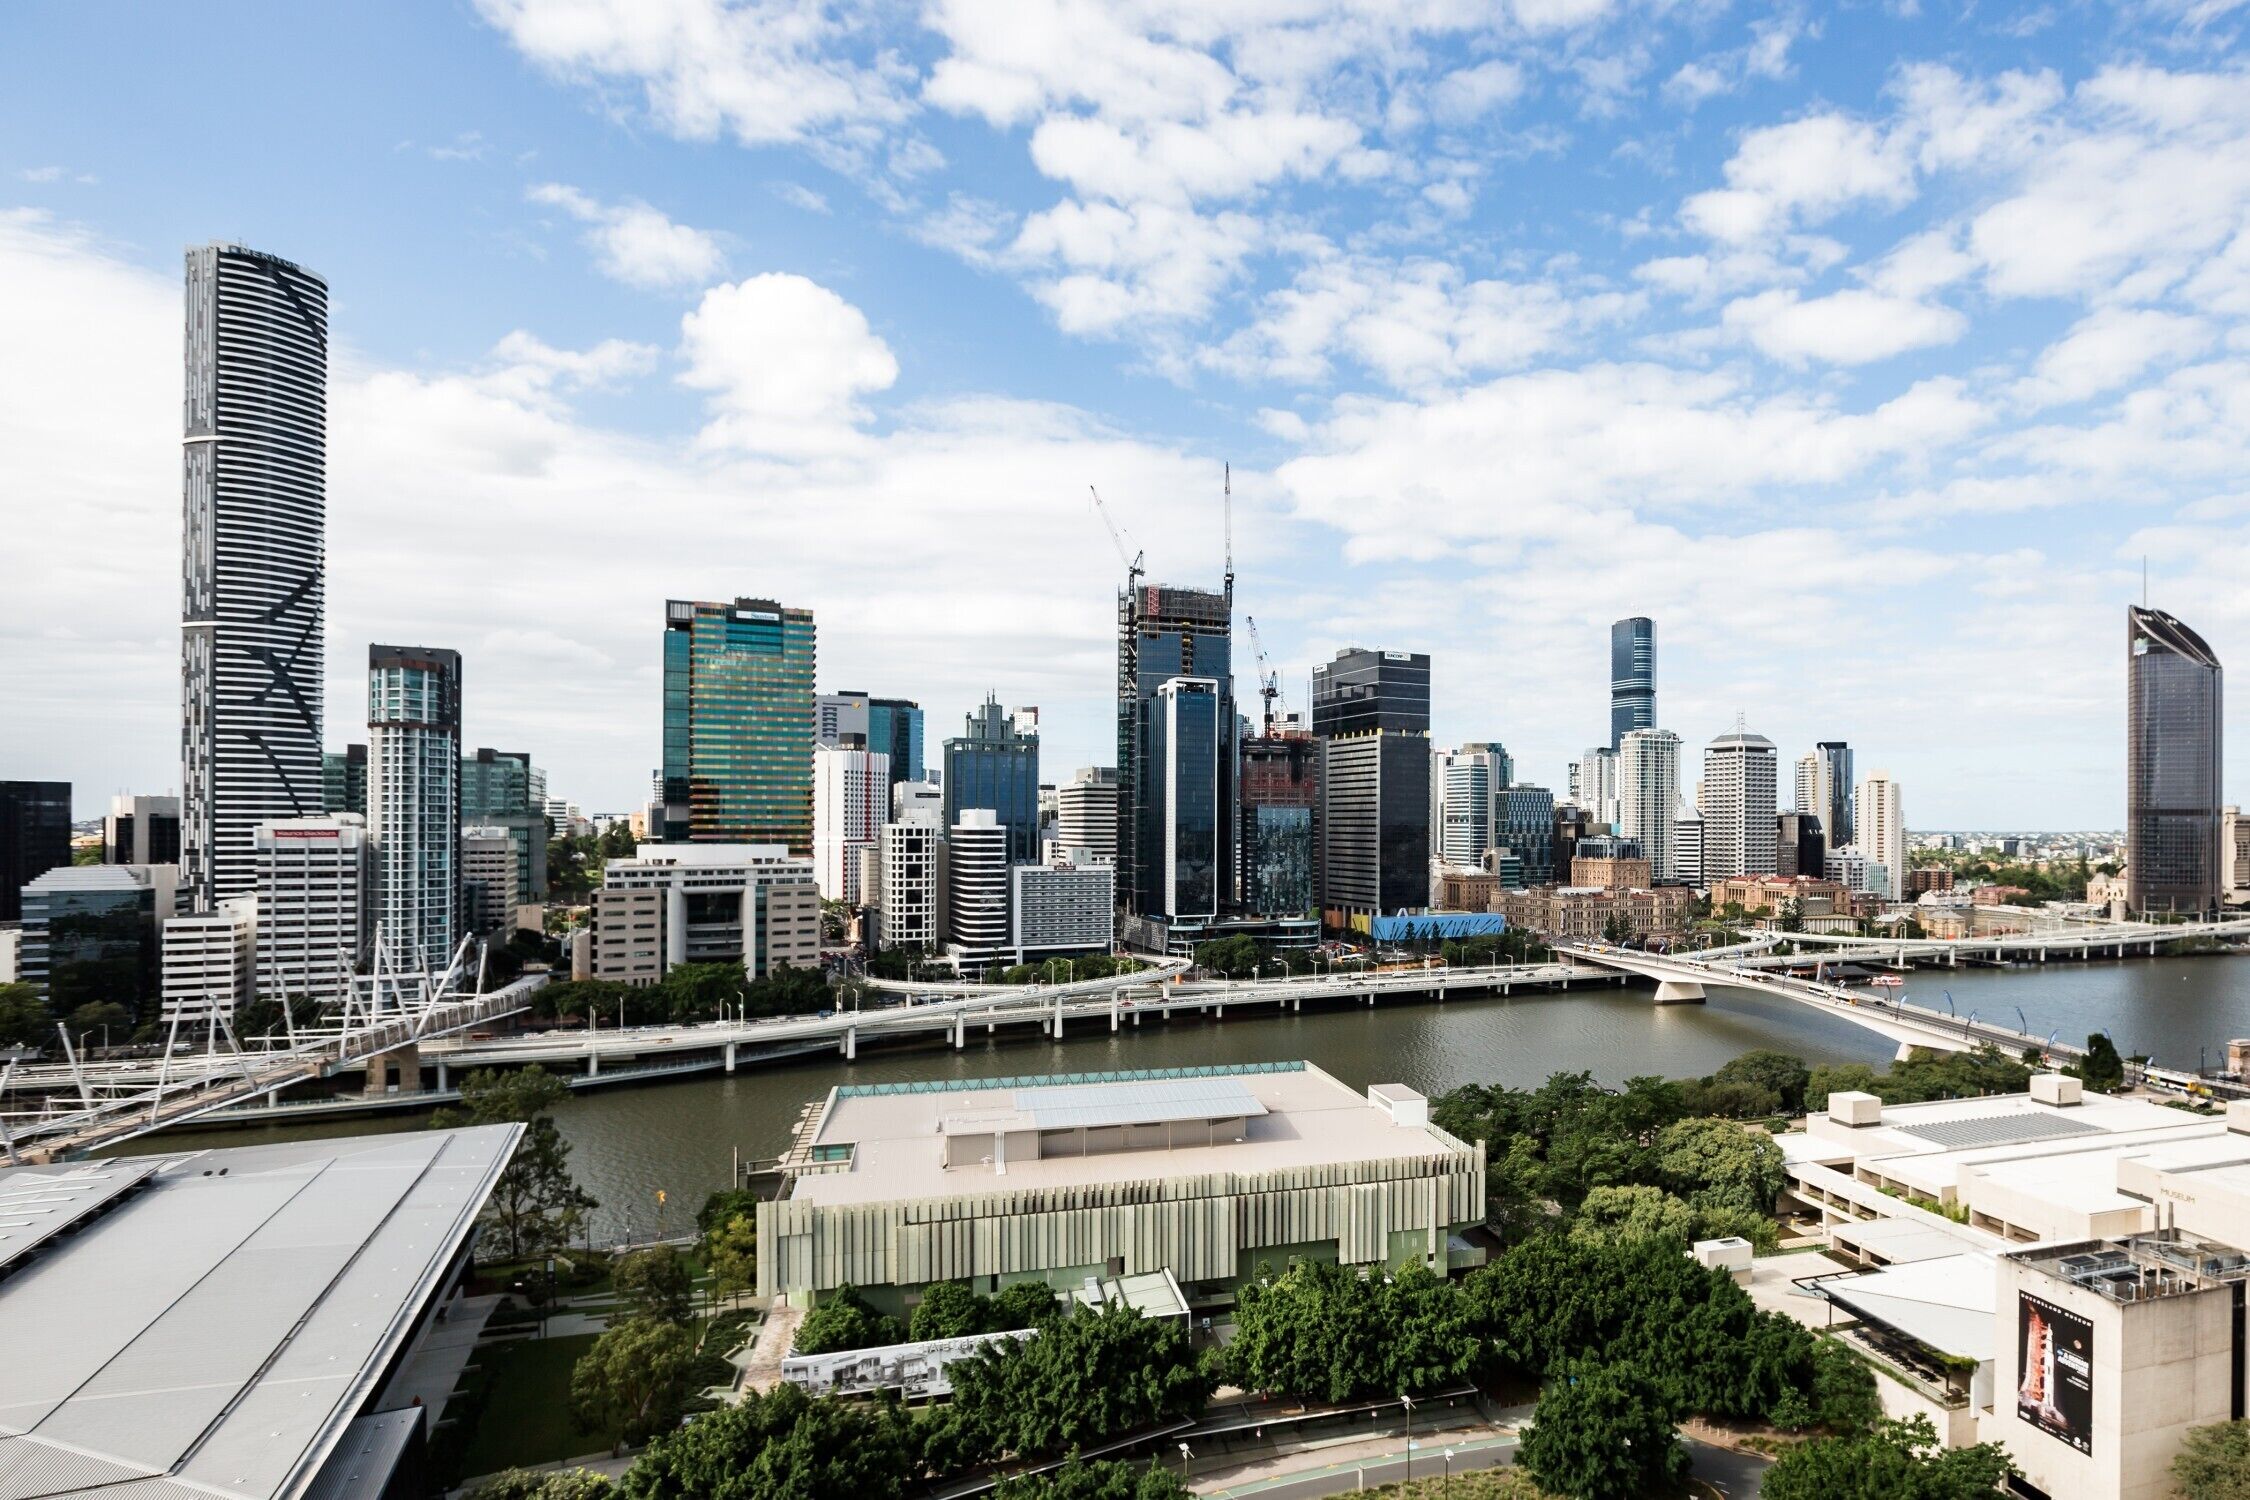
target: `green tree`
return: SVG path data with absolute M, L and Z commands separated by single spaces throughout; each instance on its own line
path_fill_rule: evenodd
M 1869 1432 L 1818 1438 L 1787 1448 L 1764 1474 L 1761 1491 L 1767 1500 L 1985 1500 L 2014 1469 L 2003 1447 L 1990 1443 L 1943 1450 L 1927 1417 L 1916 1415 L 1910 1422 L 1878 1421 Z
M 43 1000 L 33 986 L 23 983 L 0 984 L 0 1047 L 45 1047 L 55 1043 L 56 1037 L 52 1019 Z
M 1063 1314 L 1063 1306 L 1044 1282 L 1027 1281 L 1015 1283 L 1003 1288 L 987 1300 L 987 1331 L 1007 1331 L 1039 1327 Z
M 1299 1261 L 1277 1277 L 1264 1277 L 1240 1290 L 1235 1334 L 1225 1353 L 1229 1379 L 1247 1389 L 1338 1403 L 1361 1395 L 1409 1393 L 1456 1381 L 1466 1374 L 1481 1348 L 1460 1295 L 1446 1281 L 1420 1266 L 1369 1274 L 1331 1262 Z
M 706 1232 L 702 1244 L 705 1263 L 713 1274 L 716 1294 L 725 1297 L 751 1290 L 756 1286 L 757 1242 L 755 1216 L 739 1212 Z
M 1665 1236 L 1685 1243 L 1697 1238 L 1699 1219 L 1696 1209 L 1683 1200 L 1654 1186 L 1601 1186 L 1589 1192 L 1570 1226 L 1574 1238 L 1599 1242 L 1615 1242 Z
M 479 1068 L 462 1083 L 462 1110 L 435 1111 L 431 1123 L 441 1129 L 468 1124 L 522 1123 L 525 1131 L 486 1205 L 483 1215 L 503 1239 L 506 1258 L 514 1261 L 567 1245 L 596 1201 L 576 1184 L 569 1171 L 570 1148 L 547 1111 L 567 1096 L 566 1085 L 536 1065 L 509 1073 Z
M 118 1042 L 126 1040 L 134 1027 L 134 1014 L 128 1008 L 114 1002 L 102 1001 L 81 1004 L 70 1013 L 67 1024 L 74 1040 L 90 1036 L 98 1038 L 105 1035 Z
M 1676 1440 L 1674 1413 L 1650 1378 L 1633 1364 L 1572 1360 L 1555 1367 L 1544 1383 L 1531 1426 L 1524 1433 L 1517 1460 L 1544 1488 L 1577 1500 L 1631 1500 L 1671 1493 L 1685 1480 L 1689 1461 Z
M 1822 1064 L 1812 1069 L 1806 1088 L 1805 1107 L 1811 1111 L 1826 1110 L 1829 1094 L 1841 1092 L 1876 1092 L 1880 1076 L 1866 1064 L 1852 1063 L 1848 1064 Z
M 1667 1125 L 1657 1138 L 1657 1169 L 1665 1181 L 1693 1203 L 1753 1213 L 1770 1213 L 1785 1180 L 1782 1150 L 1770 1135 L 1722 1119 L 1689 1119 Z
M 696 1361 L 696 1340 L 688 1328 L 632 1318 L 609 1328 L 573 1368 L 569 1392 L 574 1416 L 588 1432 L 615 1428 L 620 1434 L 619 1444 L 639 1443 L 675 1425 L 687 1398 L 689 1378 Z
M 1783 1110 L 1795 1114 L 1805 1109 L 1805 1096 L 1811 1074 L 1805 1063 L 1793 1055 L 1770 1049 L 1758 1049 L 1741 1055 L 1722 1066 L 1713 1076 L 1715 1083 L 1741 1082 L 1755 1084 L 1774 1094 Z
M 894 1400 L 853 1402 L 811 1397 L 798 1387 L 783 1384 L 697 1417 L 684 1426 L 654 1438 L 619 1484 L 623 1500 L 826 1500 L 845 1495 L 857 1500 L 895 1500 L 915 1477 L 918 1461 L 915 1425 Z
M 1178 1477 L 1154 1461 L 1144 1466 L 1113 1460 L 1084 1461 L 1074 1457 L 1049 1473 L 1001 1479 L 992 1492 L 994 1500 L 1185 1500 L 1192 1493 Z
M 1613 911 L 1605 921 L 1602 932 L 1604 942 L 1616 945 L 1630 944 L 1635 938 L 1634 927 L 1629 917 L 1623 911 Z
M 1835 1435 L 1868 1432 L 1883 1416 L 1874 1373 L 1865 1362 L 1835 1338 L 1816 1338 L 1812 1351 L 1811 1403 L 1813 1420 Z
M 2250 1500 L 2250 1422 L 2237 1420 L 2189 1429 L 2170 1469 L 2183 1500 Z
M 1048 1322 L 1036 1339 L 988 1343 L 973 1357 L 948 1366 L 954 1392 L 949 1425 L 954 1450 L 1031 1455 L 1065 1452 L 1162 1420 L 1186 1416 L 1201 1409 L 1216 1381 L 1192 1350 L 1185 1330 L 1171 1320 L 1150 1320 L 1128 1306 L 1079 1307 Z
M 928 1287 L 909 1318 L 909 1336 L 914 1342 L 961 1337 L 989 1332 L 987 1302 L 962 1282 L 939 1282 Z
M 793 1353 L 807 1355 L 883 1346 L 906 1342 L 908 1333 L 898 1320 L 879 1313 L 862 1298 L 855 1287 L 848 1282 L 821 1297 L 816 1306 L 801 1320 L 794 1338 Z
M 467 1500 L 607 1500 L 614 1492 L 613 1482 L 605 1476 L 586 1469 L 540 1471 L 512 1468 L 492 1476 L 468 1493 Z
M 661 1245 L 620 1256 L 612 1272 L 612 1286 L 620 1301 L 626 1304 L 633 1318 L 685 1327 L 693 1318 L 693 1270 L 673 1246 Z
M 2077 1073 L 2088 1090 L 2105 1093 L 2113 1092 L 2123 1087 L 2125 1079 L 2124 1063 L 2108 1034 L 2096 1032 L 2087 1038 L 2087 1055 L 2078 1066 Z

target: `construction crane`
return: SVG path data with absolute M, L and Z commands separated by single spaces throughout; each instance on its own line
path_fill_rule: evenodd
M 1089 486 L 1095 509 L 1109 533 L 1121 561 L 1126 565 L 1128 576 L 1128 589 L 1135 587 L 1144 570 L 1143 563 L 1146 553 L 1137 549 L 1128 557 L 1126 539 L 1094 486 Z
M 1245 616 L 1245 621 L 1259 668 L 1259 692 L 1263 702 L 1263 734 L 1270 736 L 1274 729 L 1276 705 L 1282 698 L 1278 672 L 1273 671 L 1253 616 Z

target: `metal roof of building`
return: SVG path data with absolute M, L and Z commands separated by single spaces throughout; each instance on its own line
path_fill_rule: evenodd
M 2003 1145 L 2103 1134 L 2103 1127 L 2049 1113 L 2008 1112 L 1964 1118 L 1900 1123 L 1900 1129 L 1950 1150 Z
M 1013 1105 L 1038 1129 L 1068 1129 L 1259 1116 L 1268 1111 L 1238 1078 L 1207 1078 L 1123 1084 L 1073 1085 L 1017 1090 Z
M 295 1500 L 307 1493 L 453 1263 L 522 1131 L 518 1125 L 302 1142 L 154 1158 L 143 1190 L 16 1263 L 0 1294 L 0 1500 L 44 1500 L 103 1487 L 109 1500 Z M 26 1169 L 0 1173 L 0 1195 L 42 1176 Z
M 0 1273 L 54 1236 L 76 1226 L 146 1180 L 155 1171 L 155 1162 L 129 1161 L 30 1168 L 0 1177 Z

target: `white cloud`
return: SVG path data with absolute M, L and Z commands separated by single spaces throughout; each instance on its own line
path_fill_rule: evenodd
M 1431 89 L 1431 111 L 1442 123 L 1457 124 L 1469 123 L 1521 97 L 1527 84 L 1522 67 L 1507 60 L 1495 59 L 1445 74 Z
M 1895 206 L 1913 197 L 1913 160 L 1901 142 L 1886 136 L 1879 127 L 1834 112 L 1746 132 L 1724 169 L 1728 187 L 1694 194 L 1682 206 L 1683 219 L 1695 231 L 1728 244 L 1748 244 L 1800 223 L 1815 223 L 1861 201 Z
M 706 285 L 724 269 L 725 257 L 717 235 L 675 222 L 648 204 L 630 199 L 607 205 L 574 187 L 550 182 L 531 188 L 526 195 L 532 202 L 557 207 L 588 227 L 584 236 L 602 273 L 628 285 L 651 290 L 684 290 Z
M 1791 364 L 1812 360 L 1830 364 L 1857 365 L 1885 359 L 1910 350 L 1951 343 L 1967 331 L 1967 318 L 1949 307 L 1857 288 L 1806 299 L 1793 290 L 1773 289 L 1729 303 L 1722 314 L 1723 326 L 1742 335 L 1766 355 Z
M 57 164 L 23 169 L 18 174 L 23 181 L 36 184 L 47 184 L 59 181 L 66 175 L 66 169 Z
M 2212 342 L 2212 329 L 2201 319 L 2144 308 L 2106 307 L 2089 314 L 2041 354 L 2032 373 L 2016 384 L 2011 393 L 2021 402 L 2034 407 L 2079 401 L 2134 382 L 2153 365 L 2186 359 L 2203 351 Z
M 1234 212 L 1203 214 L 1168 204 L 1145 202 L 1128 206 L 1070 200 L 1028 217 L 1005 255 L 1009 263 L 1034 269 L 1033 290 L 1067 333 L 1109 335 L 1140 319 L 1160 323 L 1204 315 L 1263 236 L 1262 224 L 1250 215 Z
M 708 392 L 710 419 L 698 439 L 703 448 L 804 456 L 853 447 L 866 416 L 859 398 L 891 387 L 899 369 L 887 344 L 871 330 L 863 313 L 834 292 L 800 276 L 770 273 L 710 289 L 682 322 L 683 385 Z
M 827 216 L 832 210 L 826 197 L 813 189 L 792 181 L 782 181 L 771 184 L 772 190 L 783 201 L 804 211 Z

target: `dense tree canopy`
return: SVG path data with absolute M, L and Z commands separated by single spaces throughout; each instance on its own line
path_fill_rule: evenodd
M 1666 1127 L 1656 1139 L 1656 1168 L 1664 1185 L 1699 1206 L 1751 1214 L 1769 1214 L 1785 1181 L 1782 1152 L 1772 1137 L 1728 1121 L 1706 1118 L 1681 1120 Z
M 1281 1273 L 1242 1287 L 1236 1311 L 1236 1334 L 1226 1351 L 1227 1378 L 1248 1390 L 1338 1403 L 1365 1395 L 1419 1392 L 1460 1380 L 1468 1373 L 1481 1348 L 1458 1289 L 1419 1265 L 1395 1272 L 1372 1271 L 1320 1261 L 1300 1261 Z
M 1893 1064 L 1887 1072 L 1878 1073 L 1864 1064 L 1821 1065 L 1812 1069 L 1806 1089 L 1805 1106 L 1812 1111 L 1825 1109 L 1830 1092 L 1852 1091 L 1873 1093 L 1887 1103 L 1906 1103 L 2024 1091 L 2028 1086 L 2031 1068 L 1987 1045 L 1971 1053 L 1932 1055 L 1921 1053 Z
M 47 1048 L 57 1041 L 53 1020 L 44 1001 L 32 985 L 12 982 L 0 985 L 0 1047 L 28 1047 Z
M 750 1392 L 740 1404 L 722 1406 L 654 1439 L 625 1476 L 620 1487 L 624 1500 L 888 1500 L 903 1494 L 918 1472 L 919 1458 L 914 1422 L 892 1401 L 860 1402 L 811 1397 L 795 1386 L 783 1384 L 763 1393 Z
M 2172 1475 L 2183 1500 L 2250 1500 L 2250 1422 L 2236 1420 L 2190 1429 L 2172 1463 Z
M 864 1300 L 855 1286 L 847 1283 L 822 1296 L 801 1321 L 794 1337 L 793 1352 L 801 1356 L 906 1343 L 909 1333 L 900 1321 L 880 1313 Z
M 993 1492 L 993 1500 L 1186 1500 L 1191 1493 L 1179 1478 L 1158 1463 L 1136 1464 L 1109 1460 L 1087 1461 L 1072 1459 L 1048 1473 L 1001 1480 Z
M 619 1256 L 612 1273 L 612 1289 L 634 1318 L 686 1327 L 693 1317 L 693 1268 L 673 1246 L 661 1245 Z
M 1764 1476 L 1761 1491 L 1766 1500 L 1985 1500 L 2014 1468 L 2003 1447 L 1989 1443 L 1942 1450 L 1928 1418 L 1917 1415 L 1910 1422 L 1878 1421 L 1866 1432 L 1816 1438 L 1786 1449 Z
M 1721 1067 L 1711 1078 L 1717 1083 L 1749 1083 L 1765 1089 L 1774 1095 L 1781 1110 L 1793 1114 L 1804 1109 L 1804 1094 L 1811 1074 L 1805 1063 L 1797 1057 L 1770 1049 L 1758 1049 L 1741 1055 Z
M 688 1396 L 689 1378 L 696 1359 L 695 1337 L 687 1328 L 672 1324 L 630 1318 L 607 1329 L 572 1369 L 571 1400 L 574 1415 L 586 1430 L 618 1429 L 623 1443 L 640 1443 L 675 1426 Z
M 937 1425 L 950 1427 L 941 1440 L 949 1453 L 1040 1455 L 1094 1445 L 1116 1434 L 1199 1410 L 1215 1385 L 1214 1375 L 1191 1349 L 1186 1331 L 1174 1321 L 1146 1319 L 1134 1308 L 1116 1306 L 1078 1307 L 1047 1322 L 1036 1339 L 994 1342 L 948 1368 L 955 1398 Z
M 837 1000 L 824 971 L 779 965 L 769 974 L 754 980 L 736 963 L 675 964 L 656 985 L 636 986 L 605 980 L 563 980 L 543 986 L 532 998 L 533 1015 L 547 1022 L 588 1020 L 603 1027 L 696 1024 L 739 1013 L 754 1016 L 810 1014 L 833 1007 Z
M 493 1475 L 468 1493 L 467 1500 L 607 1500 L 614 1492 L 613 1482 L 605 1476 L 586 1469 L 541 1471 L 513 1468 Z
M 1573 1360 L 1554 1367 L 1543 1386 L 1532 1423 L 1523 1436 L 1518 1461 L 1544 1488 L 1576 1500 L 1639 1500 L 1673 1493 L 1686 1477 L 1689 1460 L 1677 1442 L 1675 1413 L 1648 1375 L 1635 1363 Z

